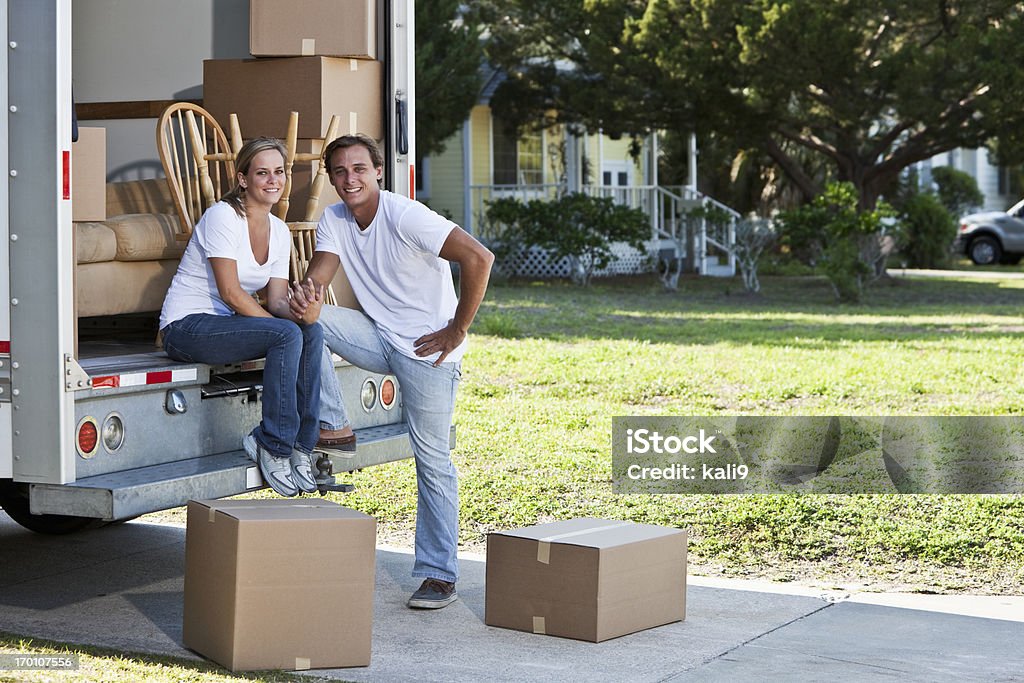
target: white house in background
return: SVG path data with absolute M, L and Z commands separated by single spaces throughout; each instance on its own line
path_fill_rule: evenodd
M 984 197 L 984 205 L 979 209 L 1001 211 L 1007 209 L 1021 199 L 1024 194 L 1020 181 L 1019 168 L 995 165 L 992 161 L 990 153 L 985 149 L 958 149 L 938 155 L 916 165 L 922 182 L 926 187 L 931 181 L 931 170 L 936 167 L 947 166 L 965 172 L 974 177 Z

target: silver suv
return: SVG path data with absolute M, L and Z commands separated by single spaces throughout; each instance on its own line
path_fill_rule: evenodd
M 967 255 L 977 265 L 1007 264 L 1012 265 L 1019 263 L 1024 255 L 1024 199 L 1006 211 L 984 212 L 967 215 L 961 219 L 958 234 L 953 246 L 955 252 Z

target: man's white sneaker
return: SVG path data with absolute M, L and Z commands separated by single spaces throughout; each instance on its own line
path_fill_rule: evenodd
M 278 494 L 287 497 L 293 497 L 297 495 L 299 490 L 292 478 L 290 458 L 273 456 L 256 442 L 254 436 L 250 433 L 243 438 L 243 447 L 251 459 L 258 464 L 264 481 Z
M 301 491 L 308 493 L 316 493 L 318 489 L 313 472 L 313 466 L 310 454 L 307 454 L 297 449 L 293 449 L 290 460 L 292 479 Z

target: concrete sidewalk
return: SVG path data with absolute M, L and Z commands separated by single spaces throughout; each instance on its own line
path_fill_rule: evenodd
M 372 664 L 366 668 L 313 671 L 314 675 L 352 681 L 693 681 L 794 680 L 806 681 L 869 680 L 933 681 L 957 678 L 972 681 L 1024 681 L 1024 598 L 820 593 L 805 589 L 758 582 L 691 578 L 686 621 L 596 644 L 493 628 L 483 624 L 484 564 L 480 556 L 463 557 L 458 602 L 438 612 L 412 611 L 403 604 L 419 582 L 409 576 L 413 557 L 402 550 L 378 548 Z M 0 512 L 0 629 L 34 637 L 199 659 L 181 646 L 184 528 L 133 522 L 66 537 L 43 537 L 23 530 Z

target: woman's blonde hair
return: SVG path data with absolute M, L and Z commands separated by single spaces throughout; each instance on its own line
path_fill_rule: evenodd
M 236 156 L 235 163 L 236 176 L 233 188 L 220 199 L 230 205 L 240 217 L 245 217 L 245 207 L 244 196 L 245 190 L 238 181 L 238 174 L 247 175 L 254 158 L 263 151 L 276 150 L 281 154 L 283 160 L 287 158 L 287 149 L 279 139 L 260 137 L 249 141 L 243 145 Z

